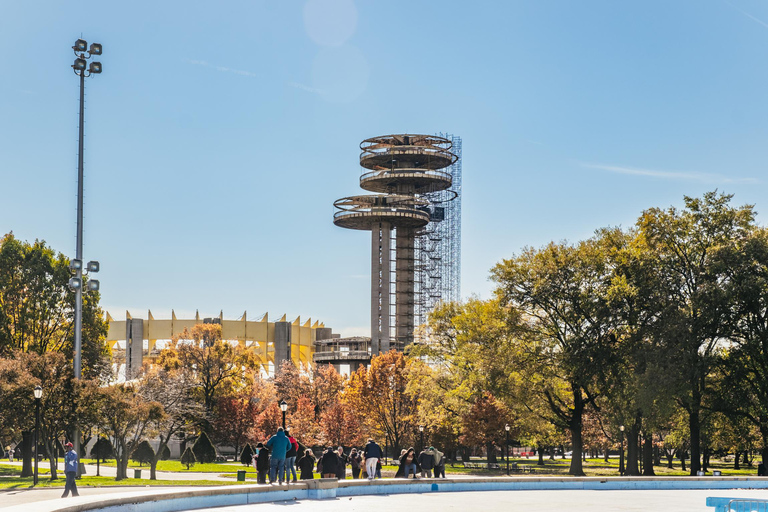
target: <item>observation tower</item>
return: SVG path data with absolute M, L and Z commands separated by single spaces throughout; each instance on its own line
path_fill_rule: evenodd
M 415 240 L 432 219 L 428 195 L 449 189 L 452 184 L 452 175 L 444 169 L 454 164 L 458 157 L 451 152 L 452 140 L 438 136 L 403 134 L 376 137 L 364 140 L 360 145 L 360 164 L 363 169 L 359 187 L 374 194 L 346 197 L 335 201 L 334 224 L 343 228 L 372 231 L 371 274 L 371 353 L 376 354 L 394 349 L 401 351 L 412 342 L 414 337 L 416 296 L 415 281 L 416 267 Z

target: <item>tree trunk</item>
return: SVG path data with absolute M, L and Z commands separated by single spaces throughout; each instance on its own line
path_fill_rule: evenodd
M 680 455 L 681 465 L 681 467 L 682 471 L 686 471 L 686 463 L 685 461 L 687 457 L 687 453 L 684 451 L 682 451 Z
M 571 434 L 572 448 L 572 453 L 571 462 L 569 470 L 569 474 L 573 476 L 585 476 L 583 469 L 582 460 L 583 441 L 582 436 L 582 420 L 583 412 L 585 407 L 582 396 L 582 391 L 580 387 L 576 385 L 572 385 L 574 402 L 573 409 L 569 424 L 569 430 Z
M 667 458 L 667 466 L 670 470 L 671 469 L 673 468 L 673 464 L 674 452 L 665 449 L 665 453 Z
M 22 431 L 22 441 L 21 445 L 22 459 L 23 463 L 22 468 L 21 477 L 28 477 L 33 476 L 33 452 L 34 436 L 32 431 Z
M 698 385 L 698 381 L 694 378 L 693 392 L 691 402 L 691 408 L 689 413 L 690 447 L 691 451 L 690 472 L 690 476 L 696 476 L 701 467 L 700 462 L 700 439 L 701 435 L 700 422 L 701 394 Z
M 638 441 L 641 419 L 640 413 L 638 414 L 633 424 L 629 426 L 627 434 L 627 457 L 625 474 L 631 476 L 639 476 L 640 472 L 638 466 L 639 451 L 638 446 Z
M 545 466 L 544 459 L 544 452 L 542 448 L 538 446 L 537 451 L 538 457 L 538 461 L 537 465 L 541 466 Z
M 643 454 L 643 476 L 655 476 L 654 467 L 654 448 L 652 439 L 653 435 L 652 434 L 644 433 Z
M 709 449 L 706 445 L 702 451 L 702 471 L 708 471 L 710 452 L 709 454 Z
M 604 446 L 604 460 L 607 464 L 609 461 L 609 449 L 610 447 L 608 443 L 607 442 Z
M 734 470 L 740 470 L 740 458 L 741 454 L 740 451 L 737 450 L 735 453 L 734 462 Z

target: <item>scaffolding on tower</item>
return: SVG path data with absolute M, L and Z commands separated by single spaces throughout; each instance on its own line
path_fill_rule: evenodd
M 452 302 L 459 301 L 461 297 L 461 211 L 462 189 L 462 139 L 455 135 L 440 133 L 439 136 L 452 141 L 451 150 L 458 158 L 451 166 L 445 169 L 451 174 L 452 184 L 450 188 L 421 195 L 429 202 L 430 223 L 419 232 L 416 241 L 416 273 L 415 314 L 417 326 L 426 324 L 430 312 L 441 302 Z

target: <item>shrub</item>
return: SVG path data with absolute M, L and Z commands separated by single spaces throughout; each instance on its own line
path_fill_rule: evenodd
M 250 444 L 246 444 L 244 448 L 242 449 L 240 457 L 240 462 L 244 465 L 250 465 L 253 454 L 253 451 Z
M 146 464 L 150 464 L 153 460 L 155 455 L 155 451 L 147 440 L 143 440 L 136 448 L 131 455 L 131 459 L 141 465 Z
M 171 453 L 170 449 L 167 444 L 165 444 L 161 453 L 160 459 L 162 460 L 166 460 L 170 459 L 171 455 Z
M 207 434 L 203 432 L 196 441 L 192 449 L 198 462 L 203 463 L 208 463 L 215 462 L 216 458 L 216 451 Z
M 196 463 L 196 459 L 195 455 L 193 451 L 190 447 L 187 447 L 181 457 L 180 462 L 186 465 L 186 469 L 189 470 L 191 465 L 192 467 Z
M 113 446 L 111 442 L 108 438 L 104 437 L 99 437 L 94 445 L 91 450 L 91 458 L 95 458 L 101 460 L 109 459 L 114 457 L 114 451 Z

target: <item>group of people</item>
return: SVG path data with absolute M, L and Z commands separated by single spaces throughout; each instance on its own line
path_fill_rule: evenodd
M 395 476 L 396 478 L 401 477 L 408 478 L 410 474 L 414 474 L 412 478 L 418 478 L 417 473 L 420 473 L 422 478 L 430 478 L 434 475 L 435 478 L 445 478 L 445 458 L 443 453 L 431 446 L 421 451 L 417 457 L 414 448 L 404 449 L 401 452 L 398 470 Z
M 351 467 L 352 478 L 357 479 L 364 476 L 370 480 L 381 477 L 381 461 L 383 457 L 383 450 L 373 439 L 369 439 L 363 449 L 352 448 L 347 455 L 341 445 L 337 449 L 329 445 L 320 457 L 316 459 L 311 449 L 305 447 L 299 443 L 289 430 L 281 428 L 265 443 L 258 443 L 252 458 L 251 464 L 257 472 L 257 483 L 267 484 L 267 477 L 270 483 L 297 483 L 297 466 L 299 470 L 299 480 L 313 480 L 315 470 L 324 478 L 346 479 L 347 465 Z M 445 464 L 444 455 L 433 447 L 429 447 L 416 456 L 413 447 L 402 451 L 396 476 L 408 478 L 411 473 L 416 479 L 418 471 L 422 477 L 430 478 L 434 469 L 434 477 L 445 477 Z

